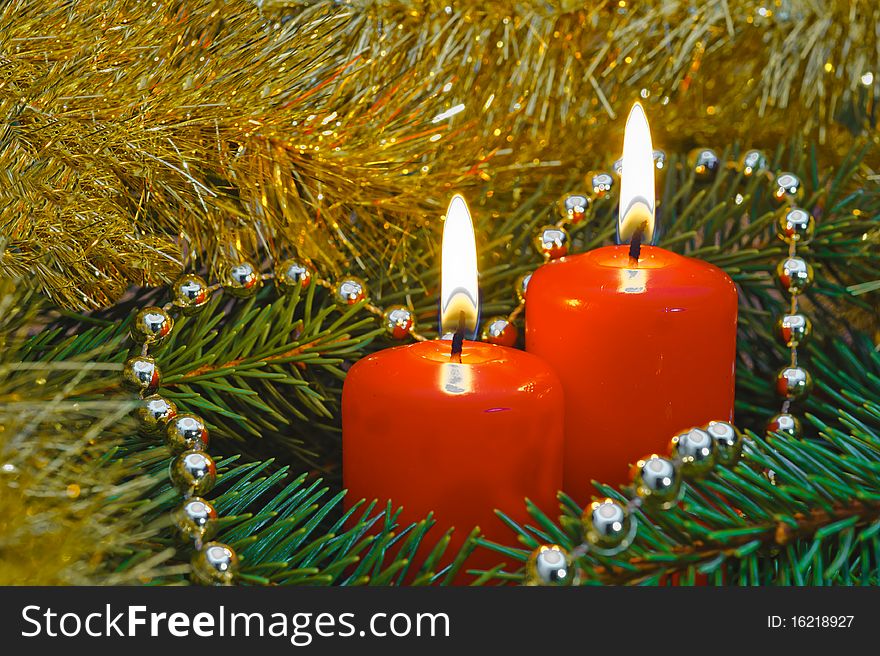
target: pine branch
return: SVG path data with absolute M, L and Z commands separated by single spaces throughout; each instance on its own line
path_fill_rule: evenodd
M 272 461 L 237 463 L 238 458 L 225 458 L 218 463 L 218 485 L 211 497 L 222 518 L 219 539 L 233 547 L 243 561 L 241 583 L 260 585 L 377 585 L 400 584 L 407 570 L 418 570 L 417 580 L 423 584 L 438 583 L 452 577 L 463 566 L 461 561 L 445 568 L 437 567 L 438 560 L 446 551 L 449 535 L 431 538 L 434 549 L 425 561 L 414 560 L 415 551 L 426 541 L 425 532 L 434 523 L 430 518 L 414 524 L 400 525 L 397 520 L 400 510 L 391 508 L 377 509 L 374 504 L 357 503 L 343 513 L 341 506 L 344 493 L 331 493 L 328 486 L 303 474 L 287 483 L 288 467 L 273 470 Z M 145 468 L 153 485 L 138 513 L 143 523 L 155 532 L 155 537 L 123 565 L 131 566 L 157 552 L 175 552 L 179 575 L 157 579 L 153 583 L 169 583 L 185 580 L 186 561 L 190 548 L 177 539 L 170 524 L 170 512 L 179 502 L 179 493 L 167 483 L 168 453 L 161 447 L 145 447 L 143 439 L 132 439 L 126 445 L 128 452 L 124 458 Z M 473 544 L 464 544 L 462 554 L 473 548 Z

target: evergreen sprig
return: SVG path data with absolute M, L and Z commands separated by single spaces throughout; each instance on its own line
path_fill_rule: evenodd
M 370 342 L 381 332 L 372 316 L 365 312 L 362 304 L 340 310 L 330 301 L 328 292 L 316 284 L 285 297 L 268 288 L 260 297 L 232 305 L 228 314 L 220 311 L 224 301 L 218 298 L 198 316 L 180 319 L 169 342 L 155 354 L 163 373 L 162 393 L 182 407 L 204 416 L 214 434 L 223 439 L 247 441 L 261 438 L 299 457 L 311 467 L 324 468 L 321 459 L 338 448 L 339 439 L 334 417 L 338 417 L 344 363 L 362 356 Z
M 218 460 L 218 484 L 211 498 L 220 515 L 218 539 L 234 548 L 242 560 L 241 582 L 258 585 L 378 585 L 401 584 L 409 573 L 407 582 L 413 584 L 433 583 L 451 578 L 461 569 L 461 563 L 473 544 L 466 544 L 456 565 L 442 568 L 437 564 L 448 548 L 449 533 L 425 542 L 425 532 L 434 524 L 430 516 L 417 523 L 402 525 L 398 522 L 400 509 L 359 502 L 343 510 L 344 492 L 333 492 L 325 482 L 303 474 L 290 481 L 289 467 L 274 468 L 271 460 L 242 463 L 234 456 Z M 124 566 L 130 567 L 158 552 L 171 551 L 177 561 L 186 559 L 190 548 L 175 537 L 169 513 L 180 502 L 179 492 L 168 484 L 167 470 L 170 460 L 163 446 L 144 446 L 143 438 L 128 441 L 126 458 L 137 463 L 153 483 L 143 502 L 135 511 L 157 536 L 125 561 Z M 167 583 L 183 579 L 188 567 L 184 561 L 175 572 L 176 576 L 157 581 Z M 427 543 L 432 550 L 420 560 L 415 551 Z

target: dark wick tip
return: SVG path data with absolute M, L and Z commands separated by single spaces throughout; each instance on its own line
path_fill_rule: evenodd
M 635 231 L 630 242 L 629 257 L 634 261 L 638 262 L 641 252 L 641 247 L 644 234 L 647 229 L 647 222 L 643 222 Z
M 462 310 L 460 314 L 458 327 L 453 335 L 452 340 L 451 352 L 450 356 L 453 361 L 461 362 L 461 356 L 463 349 L 463 344 L 465 337 L 465 314 Z
M 459 358 L 463 350 L 463 344 L 465 336 L 463 330 L 458 330 L 453 334 L 451 350 L 451 355 L 454 359 L 457 355 Z

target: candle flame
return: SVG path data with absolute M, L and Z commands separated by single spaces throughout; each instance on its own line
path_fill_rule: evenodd
M 464 198 L 457 193 L 451 200 L 446 215 L 442 241 L 440 327 L 440 334 L 445 339 L 451 339 L 456 330 L 463 329 L 466 336 L 473 338 L 476 334 L 479 310 L 479 304 L 477 256 L 474 231 L 470 213 Z
M 636 231 L 644 226 L 643 243 L 650 244 L 654 242 L 655 210 L 655 191 L 653 149 L 649 125 L 644 111 L 640 103 L 636 102 L 631 110 L 627 120 L 625 131 L 622 162 L 617 239 L 618 243 L 628 243 Z

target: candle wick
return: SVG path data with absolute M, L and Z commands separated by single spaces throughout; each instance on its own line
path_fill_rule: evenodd
M 647 229 L 647 221 L 644 221 L 634 232 L 630 243 L 629 254 L 632 266 L 636 266 L 639 262 L 641 251 L 641 246 L 642 240 Z
M 450 360 L 454 362 L 461 363 L 461 356 L 463 349 L 463 344 L 465 336 L 465 314 L 463 310 L 459 316 L 459 320 L 458 327 L 453 336 L 450 356 Z

